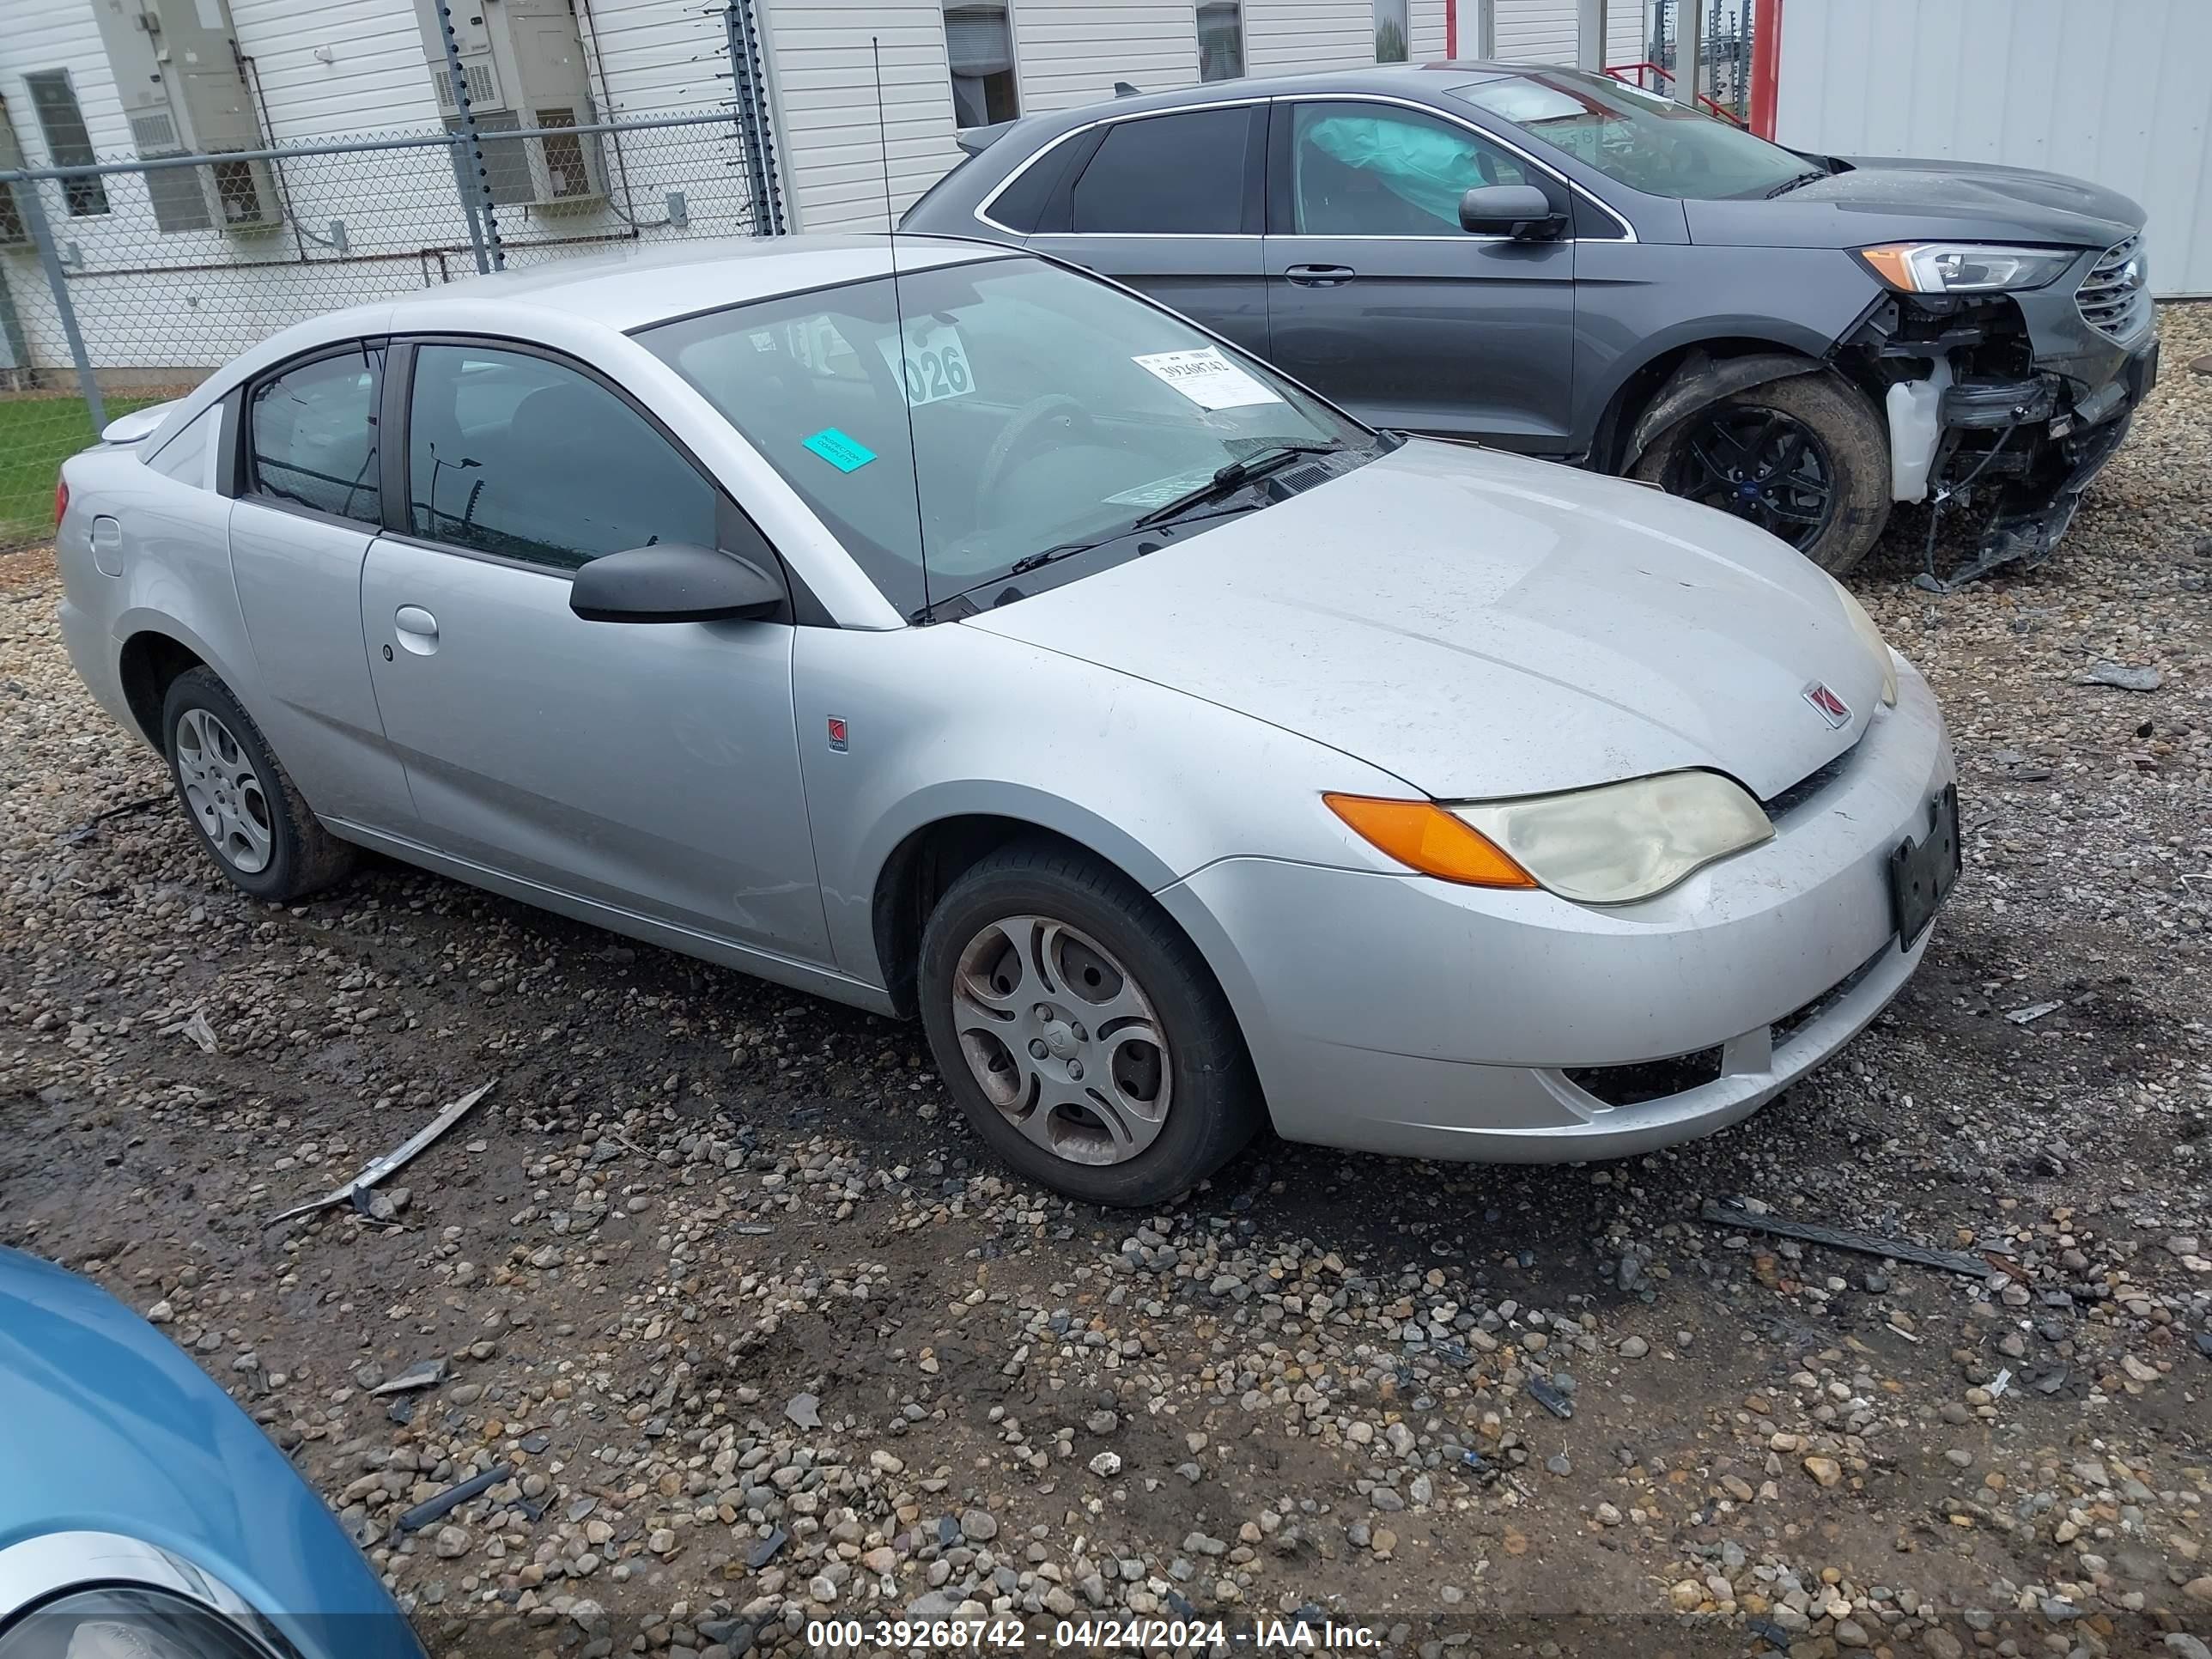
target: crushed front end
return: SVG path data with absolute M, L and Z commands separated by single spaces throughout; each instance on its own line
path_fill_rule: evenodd
M 1843 346 L 1861 373 L 1881 390 L 1889 427 L 1893 500 L 1930 502 L 1936 514 L 1949 507 L 1988 507 L 1976 552 L 1962 568 L 1941 580 L 1930 568 L 1923 581 L 1950 587 L 2010 562 L 2033 565 L 2048 557 L 2066 532 L 2084 490 L 2120 445 L 2159 368 L 2156 325 L 2140 231 L 2105 250 L 2016 250 L 2061 267 L 2038 285 L 1989 291 L 1905 291 L 1898 277 Z

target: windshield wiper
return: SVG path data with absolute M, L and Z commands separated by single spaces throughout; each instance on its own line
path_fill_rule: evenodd
M 1227 495 L 1249 483 L 1278 470 L 1304 455 L 1337 453 L 1349 447 L 1340 441 L 1297 442 L 1272 446 L 1231 462 L 1216 470 L 1206 483 L 1177 496 L 1135 519 L 1128 528 L 1134 530 L 1166 521 L 1196 506 Z
M 1815 169 L 1802 173 L 1784 181 L 1765 192 L 1765 199 L 1773 199 L 1812 182 L 1830 177 L 1830 173 L 1825 169 Z

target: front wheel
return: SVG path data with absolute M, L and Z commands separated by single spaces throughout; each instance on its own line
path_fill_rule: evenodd
M 1262 1115 L 1258 1091 L 1233 1014 L 1196 950 L 1143 891 L 1091 856 L 1048 842 L 1021 842 L 992 854 L 953 882 L 925 927 L 919 978 L 923 1021 L 942 1076 L 975 1127 L 1002 1158 L 1028 1177 L 1072 1197 L 1109 1206 L 1144 1206 L 1172 1200 L 1212 1173 L 1249 1142 Z
M 1891 509 L 1890 459 L 1886 428 L 1875 410 L 1857 389 L 1832 374 L 1816 371 L 1753 386 L 1692 413 L 1661 433 L 1632 468 L 1632 476 L 1657 483 L 1669 492 L 1741 517 L 1775 534 L 1834 575 L 1858 564 L 1880 537 Z

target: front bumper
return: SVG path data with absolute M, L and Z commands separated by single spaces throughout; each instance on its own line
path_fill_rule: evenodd
M 1243 1026 L 1277 1130 L 1286 1138 L 1389 1154 L 1539 1163 L 1632 1154 L 1705 1133 L 1743 1118 L 1835 1052 L 1877 1014 L 1910 978 L 1927 945 L 1900 951 L 1891 924 L 1886 862 L 1893 847 L 1924 829 L 1928 802 L 1954 775 L 1943 721 L 1924 680 L 1903 666 L 1899 706 L 1881 714 L 1827 784 L 1779 817 L 1772 842 L 1707 868 L 1655 900 L 1601 910 L 1548 895 L 1471 889 L 1429 879 L 1240 857 L 1212 865 L 1158 894 L 1212 961 Z M 1685 1090 L 1615 1105 L 1568 1073 L 1638 1066 L 1717 1049 L 1717 1075 Z

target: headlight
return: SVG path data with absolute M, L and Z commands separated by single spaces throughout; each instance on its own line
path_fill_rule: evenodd
M 1879 628 L 1855 596 L 1839 580 L 1834 583 L 1847 617 L 1856 635 L 1875 658 L 1882 673 L 1881 697 L 1884 706 L 1895 707 L 1899 696 L 1894 657 Z
M 1771 838 L 1772 827 L 1758 804 L 1738 785 L 1716 773 L 1686 770 L 1571 793 L 1446 808 L 1432 802 L 1327 794 L 1327 805 L 1365 842 L 1416 871 L 1465 885 L 1526 889 L 1540 885 L 1571 901 L 1620 905 L 1651 896 L 1679 883 L 1702 866 Z
M 1704 865 L 1771 839 L 1773 827 L 1756 801 L 1736 783 L 1714 772 L 1684 770 L 1567 793 L 1455 807 L 1454 813 L 1553 893 L 1589 904 L 1622 904 L 1648 898 L 1676 884 Z
M 1859 257 L 1885 283 L 1904 291 L 1924 294 L 1984 293 L 2039 288 L 2056 279 L 2078 258 L 2081 251 L 1967 243 L 1899 243 L 1856 250 Z

